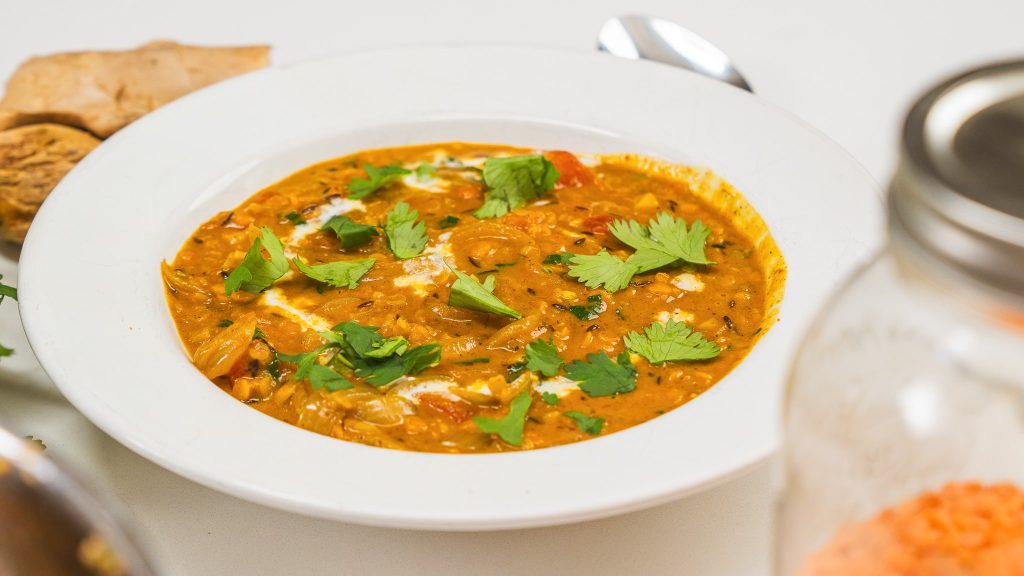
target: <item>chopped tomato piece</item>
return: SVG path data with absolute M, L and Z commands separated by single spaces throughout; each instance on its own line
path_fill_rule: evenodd
M 472 407 L 466 402 L 452 400 L 443 396 L 436 394 L 427 393 L 419 396 L 420 406 L 438 413 L 444 416 L 455 423 L 460 423 L 469 419 L 472 414 Z
M 555 166 L 559 173 L 559 178 L 556 183 L 556 187 L 560 188 L 569 187 L 578 187 L 593 183 L 594 179 L 593 172 L 581 162 L 576 156 L 569 152 L 556 150 L 544 152 L 544 157 Z
M 615 218 L 609 214 L 604 214 L 602 215 L 590 217 L 584 220 L 583 225 L 584 229 L 594 235 L 607 235 L 609 232 L 608 226 Z
M 258 373 L 260 366 L 259 362 L 251 358 L 248 354 L 243 354 L 231 367 L 227 374 L 229 381 L 233 382 L 237 379 L 246 376 L 251 377 L 255 377 Z

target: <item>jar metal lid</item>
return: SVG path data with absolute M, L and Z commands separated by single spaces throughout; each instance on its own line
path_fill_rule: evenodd
M 895 237 L 906 238 L 921 248 L 979 281 L 1014 295 L 1024 296 L 1024 60 L 993 65 L 961 75 L 932 89 L 913 106 L 904 125 L 901 157 L 889 194 L 890 224 Z

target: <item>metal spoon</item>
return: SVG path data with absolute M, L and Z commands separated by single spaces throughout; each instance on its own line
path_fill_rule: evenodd
M 690 70 L 752 92 L 754 91 L 735 67 L 727 55 L 705 39 L 678 24 L 658 18 L 634 15 L 628 15 L 610 19 L 601 28 L 598 35 L 598 49 L 626 59 L 646 59 Z

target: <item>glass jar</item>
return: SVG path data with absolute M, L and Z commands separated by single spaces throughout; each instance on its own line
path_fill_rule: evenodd
M 817 319 L 794 363 L 785 407 L 783 463 L 786 481 L 777 522 L 776 574 L 783 576 L 1024 574 L 1024 62 L 1002 64 L 971 72 L 936 87 L 914 106 L 904 126 L 902 156 L 889 192 L 889 246 L 848 281 Z

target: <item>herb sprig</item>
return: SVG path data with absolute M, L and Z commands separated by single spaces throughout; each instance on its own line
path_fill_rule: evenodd
M 369 164 L 365 164 L 363 168 L 368 178 L 356 178 L 350 181 L 348 185 L 349 194 L 348 197 L 352 199 L 362 199 L 393 182 L 399 180 L 402 176 L 412 173 L 396 164 L 391 164 L 380 167 L 379 168 Z
M 284 253 L 284 248 L 281 242 L 269 227 L 263 226 L 260 230 L 260 236 L 255 239 L 241 262 L 224 281 L 226 295 L 230 296 L 235 292 L 239 290 L 252 293 L 259 293 L 265 290 L 289 270 L 289 262 Z M 265 259 L 262 253 L 264 249 L 270 259 Z
M 488 158 L 484 164 L 482 176 L 487 189 L 484 204 L 473 214 L 478 218 L 492 218 L 501 216 L 532 201 L 541 197 L 553 188 L 560 175 L 554 165 L 541 155 L 525 155 L 499 158 Z
M 420 213 L 410 207 L 409 203 L 399 202 L 386 214 L 383 227 L 387 238 L 389 248 L 398 259 L 408 259 L 417 256 L 423 252 L 428 240 L 425 223 L 421 221 L 417 222 Z
M 632 331 L 622 338 L 629 350 L 644 357 L 654 365 L 670 361 L 686 361 L 707 360 L 718 356 L 721 351 L 717 344 L 704 338 L 702 334 L 694 331 L 684 323 L 670 320 L 665 324 L 655 322 L 645 328 L 643 334 Z

